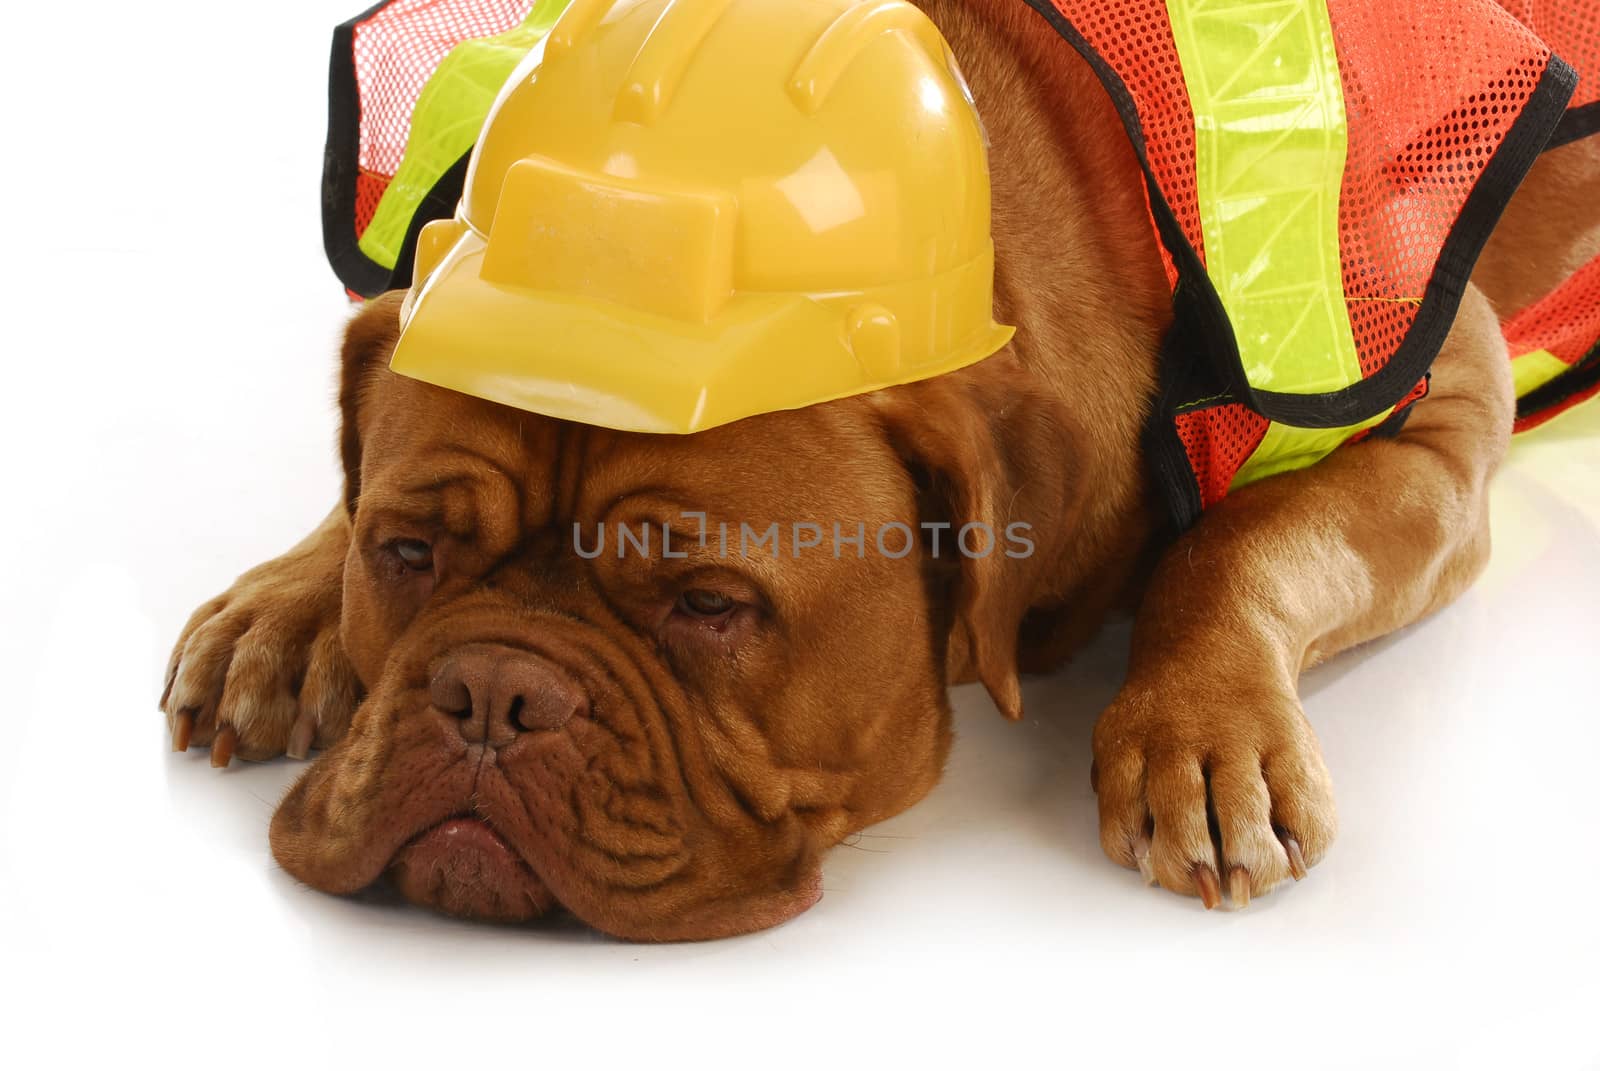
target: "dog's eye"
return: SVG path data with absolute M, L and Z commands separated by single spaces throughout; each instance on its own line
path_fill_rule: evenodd
M 713 620 L 727 616 L 736 608 L 737 604 L 733 599 L 720 593 L 704 589 L 692 589 L 683 593 L 678 600 L 678 609 L 689 617 L 704 620 Z
M 408 569 L 419 572 L 431 571 L 433 567 L 433 547 L 422 540 L 400 539 L 393 544 L 394 551 Z

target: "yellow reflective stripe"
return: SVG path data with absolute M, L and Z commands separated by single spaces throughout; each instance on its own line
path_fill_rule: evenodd
M 572 0 L 537 0 L 521 25 L 497 35 L 461 42 L 447 55 L 422 89 L 413 109 L 411 131 L 403 160 L 358 244 L 367 258 L 392 269 L 396 264 L 416 211 L 438 180 L 472 148 L 498 92 L 519 62 L 545 37 Z
M 1520 355 L 1513 359 L 1513 372 L 1516 397 L 1523 397 L 1569 370 L 1571 366 L 1546 350 L 1537 350 Z
M 1273 475 L 1311 466 L 1330 454 L 1350 438 L 1361 431 L 1381 424 L 1396 412 L 1390 410 L 1365 423 L 1343 428 L 1322 430 L 1294 428 L 1273 422 L 1260 445 L 1243 466 L 1231 485 L 1232 491 Z M 1536 350 L 1517 356 L 1512 363 L 1516 397 L 1521 398 L 1570 370 L 1571 366 L 1546 350 Z
M 1208 273 L 1232 322 L 1246 376 L 1254 388 L 1292 394 L 1314 394 L 1342 389 L 1363 379 L 1343 291 L 1338 224 L 1339 202 L 1347 148 L 1347 120 L 1329 15 L 1324 0 L 1167 0 L 1167 9 L 1195 117 L 1198 196 Z
M 1229 490 L 1235 490 L 1273 475 L 1309 467 L 1326 457 L 1356 434 L 1381 424 L 1393 415 L 1394 410 L 1389 410 L 1361 424 L 1335 429 L 1308 429 L 1292 427 L 1275 422 L 1271 423 L 1264 439 L 1235 477 Z
M 1365 423 L 1337 429 L 1303 429 L 1272 422 L 1261 443 L 1235 477 L 1229 490 L 1235 490 L 1273 475 L 1308 467 L 1323 459 L 1360 431 L 1379 425 L 1390 418 L 1396 410 L 1389 410 Z M 1521 398 L 1570 370 L 1571 366 L 1545 349 L 1519 354 L 1512 363 L 1516 395 Z

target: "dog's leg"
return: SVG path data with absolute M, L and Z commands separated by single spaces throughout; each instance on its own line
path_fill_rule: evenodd
M 170 660 L 161 706 L 166 714 L 175 750 L 186 750 L 191 743 L 211 746 L 211 764 L 225 767 L 234 753 L 249 759 L 263 759 L 286 753 L 303 759 L 312 746 L 326 747 L 343 735 L 359 698 L 360 686 L 339 639 L 343 568 L 349 539 L 348 511 L 340 504 L 323 523 L 289 553 L 243 574 L 227 592 L 201 606 L 184 626 Z
M 1399 437 L 1346 446 L 1311 469 L 1274 477 L 1231 495 L 1170 549 L 1155 572 L 1136 623 L 1128 682 L 1094 729 L 1094 750 L 1102 845 L 1111 858 L 1176 892 L 1197 895 L 1214 907 L 1225 888 L 1237 905 L 1319 862 L 1335 836 L 1336 822 L 1329 776 L 1296 694 L 1301 670 L 1342 650 L 1415 622 L 1457 598 L 1484 567 L 1489 551 L 1486 483 L 1507 450 L 1513 407 L 1509 360 L 1491 307 L 1472 287 L 1434 369 L 1432 395 L 1419 404 Z

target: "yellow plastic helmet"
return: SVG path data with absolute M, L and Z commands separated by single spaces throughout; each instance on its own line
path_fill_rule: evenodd
M 948 373 L 996 353 L 1014 333 L 994 322 L 990 192 L 983 130 L 947 44 L 926 16 L 902 0 L 576 0 L 507 81 L 476 145 L 457 215 L 423 229 L 392 368 L 397 373 L 523 410 L 633 432 L 690 433 L 767 412 L 796 408 Z

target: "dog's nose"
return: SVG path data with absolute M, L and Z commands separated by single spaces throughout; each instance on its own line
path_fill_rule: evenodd
M 453 652 L 436 672 L 429 687 L 434 707 L 458 719 L 461 735 L 470 742 L 499 747 L 511 742 L 520 732 L 557 729 L 588 709 L 588 701 L 581 689 L 559 667 L 536 654 L 498 645 L 470 645 Z

